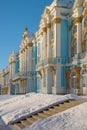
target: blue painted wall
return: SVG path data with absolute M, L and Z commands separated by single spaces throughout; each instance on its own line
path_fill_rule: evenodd
M 69 43 L 68 45 L 69 40 L 69 36 L 68 31 L 69 30 L 68 27 L 69 29 L 68 22 L 67 20 L 62 20 L 61 25 L 61 58 L 64 58 L 69 57 Z
M 15 65 L 15 73 L 18 73 L 19 71 L 19 58 L 17 58 Z

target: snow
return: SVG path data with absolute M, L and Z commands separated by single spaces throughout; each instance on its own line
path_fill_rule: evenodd
M 43 108 L 52 104 L 58 102 L 64 101 L 70 98 L 74 98 L 69 95 L 59 95 L 45 94 L 37 93 L 39 94 L 33 93 L 29 93 L 24 95 L 11 96 L 13 95 L 9 96 L 10 95 L 6 96 L 8 95 L 4 96 L 0 96 L 0 115 L 1 119 L 6 123 L 4 124 L 7 124 L 21 118 L 22 117 L 24 117 L 30 114 L 31 113 Z
M 12 96 L 8 95 L 4 96 L 0 96 L 0 115 L 1 119 L 6 123 L 4 124 L 9 124 L 11 122 L 26 116 L 33 112 L 34 112 L 52 104 L 68 100 L 69 99 L 74 99 L 83 101 L 87 101 L 87 97 L 79 96 L 81 97 L 72 94 L 64 95 L 59 95 L 45 94 L 37 93 L 39 94 L 33 93 L 27 93 L 29 94 Z M 84 103 L 80 105 L 69 109 L 65 111 L 48 118 L 43 120 L 39 120 L 35 123 L 29 127 L 24 129 L 25 130 L 58 130 L 75 130 L 73 129 L 80 130 L 87 130 L 87 122 L 86 124 L 87 118 L 87 102 Z

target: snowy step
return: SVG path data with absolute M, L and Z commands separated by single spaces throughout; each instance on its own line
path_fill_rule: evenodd
M 40 116 L 36 115 L 32 115 L 32 118 L 37 120 L 41 118 Z
M 31 118 L 27 118 L 27 120 L 30 124 L 34 123 L 37 119 L 34 119 L 33 117 Z
M 53 115 L 55 113 L 51 111 L 42 111 L 46 114 L 49 115 Z
M 26 127 L 27 126 L 32 124 L 28 121 L 26 120 L 25 120 L 20 122 L 22 123 L 21 124 Z
M 39 117 L 43 118 L 47 118 L 49 116 L 47 114 L 43 113 L 38 113 Z
M 84 102 L 79 101 L 75 101 L 71 100 L 73 101 L 67 101 L 63 103 L 57 104 L 59 105 L 55 105 L 49 108 L 42 110 L 44 111 L 38 112 L 34 115 L 30 115 L 32 116 L 26 118 L 25 120 L 21 120 L 20 123 L 17 123 L 14 125 L 16 129 L 12 129 L 15 130 L 20 130 L 26 127 L 27 126 L 28 126 L 32 124 L 36 121 L 40 119 L 49 117 L 56 114 L 68 109 L 78 105 Z
M 15 124 L 14 125 L 16 129 L 14 130 L 20 130 L 26 127 L 24 125 L 20 123 L 17 123 Z

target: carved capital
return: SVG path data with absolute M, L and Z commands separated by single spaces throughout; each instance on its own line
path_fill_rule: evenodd
M 31 47 L 33 46 L 33 43 L 27 43 L 29 44 L 26 46 Z
M 43 32 L 47 32 L 47 28 L 45 27 L 43 27 Z
M 43 35 L 43 32 L 41 32 L 40 35 Z
M 55 70 L 54 66 L 50 66 L 50 71 L 54 73 L 55 75 L 56 73 L 56 68 Z
M 42 77 L 42 75 L 41 71 L 37 71 L 40 76 Z
M 57 23 L 55 24 L 60 23 L 61 23 L 61 18 L 54 18 L 54 23 Z
M 78 17 L 74 19 L 74 24 L 81 23 L 82 21 L 82 17 Z

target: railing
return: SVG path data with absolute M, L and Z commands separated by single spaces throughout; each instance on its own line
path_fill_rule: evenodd
M 68 64 L 72 62 L 72 58 L 68 58 L 70 57 L 66 58 L 51 58 L 40 61 L 36 66 L 37 70 L 39 67 L 44 67 L 45 65 L 50 64 L 54 65 L 55 64 Z
M 21 72 L 14 74 L 11 78 L 11 79 L 20 78 L 26 77 L 29 76 L 33 76 L 34 74 L 34 72 L 33 71 L 30 71 L 26 72 Z
M 36 68 L 47 65 L 48 64 L 54 64 L 54 58 L 49 58 L 44 60 L 43 60 L 39 62 L 36 66 Z

